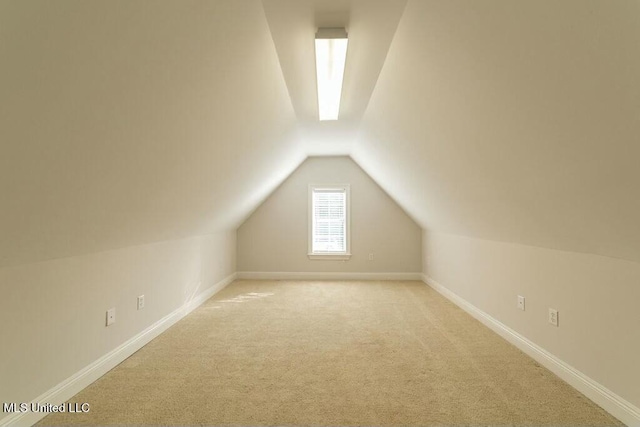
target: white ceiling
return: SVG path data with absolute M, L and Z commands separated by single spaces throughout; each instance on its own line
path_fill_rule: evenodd
M 85 253 L 236 228 L 308 154 L 349 154 L 427 230 L 610 256 L 640 261 L 640 198 L 636 197 L 640 180 L 640 79 L 640 2 L 468 0 L 170 0 L 143 1 L 0 0 L 0 231 L 0 266 Z M 347 26 L 350 40 L 340 121 L 317 123 L 313 37 L 317 26 Z

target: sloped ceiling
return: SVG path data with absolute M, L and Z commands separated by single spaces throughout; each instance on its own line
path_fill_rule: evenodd
M 308 154 L 350 154 L 404 209 L 428 230 L 623 258 L 640 262 L 640 199 L 636 195 L 640 181 L 640 3 L 635 1 L 566 0 L 562 2 L 493 0 L 157 0 L 153 1 L 0 0 L 0 266 L 61 257 L 237 228 L 246 217 Z M 346 25 L 350 37 L 340 122 L 316 123 L 313 35 L 317 26 Z
M 640 1 L 551 1 L 465 0 L 429 1 L 409 0 L 366 114 L 359 138 L 353 149 L 353 158 L 427 230 L 608 256 L 640 261 L 640 24 Z
M 243 220 L 305 157 L 295 133 L 296 120 L 261 4 L 259 0 L 172 1 L 9 0 L 0 2 L 0 259 L 0 266 L 73 255 L 236 228 Z

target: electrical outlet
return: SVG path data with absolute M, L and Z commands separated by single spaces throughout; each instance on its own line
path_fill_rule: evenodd
M 374 259 L 374 253 L 369 253 L 368 257 L 369 261 L 373 261 Z
M 559 324 L 558 312 L 556 309 L 550 308 L 549 307 L 548 318 L 548 322 L 553 325 L 557 327 Z
M 115 308 L 110 308 L 112 309 L 108 309 L 106 313 L 106 326 L 109 326 L 115 323 L 115 317 L 116 311 L 115 313 Z
M 144 308 L 145 304 L 145 299 L 144 295 L 141 295 L 137 297 L 137 310 L 141 310 Z
M 525 311 L 525 297 L 523 296 L 518 296 L 517 299 L 517 306 L 520 310 Z

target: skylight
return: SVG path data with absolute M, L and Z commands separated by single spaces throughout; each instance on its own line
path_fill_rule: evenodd
M 340 104 L 346 57 L 348 41 L 347 34 L 344 28 L 320 28 L 316 34 L 315 42 L 316 58 L 316 70 L 318 95 L 319 121 L 333 120 L 337 120 L 339 115 Z

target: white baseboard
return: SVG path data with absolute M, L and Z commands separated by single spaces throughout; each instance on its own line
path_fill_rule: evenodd
M 571 366 L 481 310 L 428 276 L 423 274 L 422 281 L 454 303 L 478 320 L 558 376 L 621 421 L 629 426 L 640 427 L 640 409 L 597 382 Z
M 381 273 L 357 272 L 238 272 L 238 279 L 257 280 L 377 280 L 381 281 L 386 280 L 407 280 L 422 281 L 422 273 L 385 272 Z
M 237 274 L 233 273 L 200 294 L 191 300 L 186 302 L 180 307 L 156 322 L 121 345 L 63 381 L 51 389 L 31 401 L 59 405 L 65 402 L 116 366 L 181 319 L 236 279 Z M 32 426 L 49 413 L 25 412 L 23 413 L 14 413 L 0 420 L 0 427 L 17 426 Z

